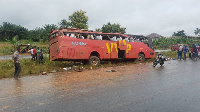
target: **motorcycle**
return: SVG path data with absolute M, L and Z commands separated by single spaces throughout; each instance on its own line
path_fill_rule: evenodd
M 153 63 L 153 67 L 154 67 L 158 64 L 162 65 L 161 66 L 165 63 L 163 62 L 166 61 L 165 57 L 161 54 L 159 53 L 156 58 L 154 62 Z

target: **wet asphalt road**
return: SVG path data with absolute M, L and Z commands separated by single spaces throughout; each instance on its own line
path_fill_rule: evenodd
M 12 59 L 13 55 L 7 55 L 3 56 L 0 56 L 0 60 L 3 60 Z M 31 58 L 31 55 L 19 55 L 19 58 L 22 59 L 27 58 Z
M 200 59 L 196 62 L 188 59 L 187 61 L 181 60 L 175 60 L 167 61 L 162 68 L 158 64 L 154 69 L 150 62 L 149 65 L 148 72 L 144 72 L 140 74 L 125 75 L 113 78 L 106 79 L 98 81 L 93 81 L 69 85 L 61 84 L 59 85 L 55 84 L 54 79 L 58 76 L 52 75 L 48 75 L 25 77 L 18 79 L 20 80 L 10 79 L 4 79 L 0 80 L 0 112 L 8 111 L 25 112 L 94 112 L 199 112 L 200 108 L 200 95 L 199 97 L 200 89 Z

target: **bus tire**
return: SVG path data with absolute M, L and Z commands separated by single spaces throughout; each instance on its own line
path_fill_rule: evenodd
M 89 65 L 91 65 L 96 66 L 100 64 L 100 59 L 96 56 L 91 56 L 89 60 Z
M 146 61 L 145 60 L 144 54 L 139 53 L 138 56 L 137 61 L 144 62 L 142 61 Z

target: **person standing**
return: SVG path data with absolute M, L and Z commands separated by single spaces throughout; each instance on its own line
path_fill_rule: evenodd
M 184 53 L 184 60 L 186 60 L 186 55 L 188 50 L 187 45 L 184 45 L 184 51 L 183 49 Z
M 183 47 L 184 46 L 180 45 L 178 51 L 178 60 L 180 58 L 181 61 L 182 55 Z
M 35 60 L 34 58 L 34 54 L 33 49 L 32 47 L 30 51 L 32 58 L 30 59 Z
M 37 55 L 38 63 L 40 63 L 40 59 L 39 58 L 40 50 L 38 46 L 37 48 L 36 52 L 37 50 Z
M 18 49 L 14 52 L 13 57 L 14 65 L 15 67 L 14 78 L 19 78 L 19 74 L 21 70 L 21 68 L 19 58 L 19 48 L 16 48 Z
M 39 65 L 42 61 L 43 64 L 43 55 L 42 48 L 39 53 Z
M 34 61 L 36 59 L 37 61 L 37 56 L 36 45 L 33 50 L 34 56 Z
M 197 58 L 197 54 L 198 56 L 197 52 L 198 50 L 196 46 L 198 45 L 194 44 L 193 45 L 192 51 L 193 50 L 192 56 L 193 58 Z

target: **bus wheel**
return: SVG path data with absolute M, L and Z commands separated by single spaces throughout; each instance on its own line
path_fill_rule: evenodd
M 89 60 L 89 64 L 92 65 L 96 66 L 100 64 L 100 59 L 96 56 L 91 56 Z
M 137 61 L 141 61 L 141 62 L 145 60 L 145 59 L 144 55 L 140 53 L 139 55 L 138 53 L 138 56 Z

